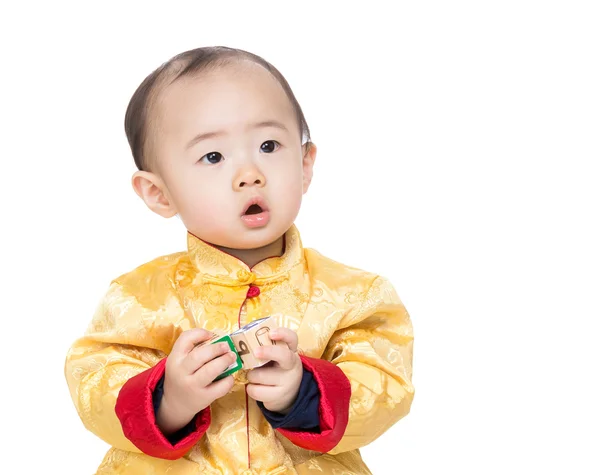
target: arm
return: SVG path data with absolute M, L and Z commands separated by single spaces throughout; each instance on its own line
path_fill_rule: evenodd
M 68 352 L 65 364 L 65 375 L 75 407 L 85 427 L 113 447 L 134 452 L 142 452 L 159 458 L 174 459 L 183 456 L 205 432 L 210 422 L 209 408 L 198 414 L 195 422 L 196 431 L 174 445 L 167 440 L 156 424 L 152 396 L 154 390 L 164 373 L 165 354 L 179 334 L 171 324 L 171 334 L 157 342 L 155 336 L 140 328 L 144 319 L 154 317 L 133 296 L 125 294 L 120 285 L 113 283 L 98 309 L 84 337 L 76 341 Z
M 320 433 L 316 434 L 279 428 L 281 433 L 297 445 L 308 449 L 335 454 L 363 447 L 373 441 L 409 412 L 414 393 L 411 381 L 413 336 L 412 327 L 408 314 L 393 288 L 385 279 L 378 276 L 354 310 L 345 315 L 326 347 L 321 360 L 302 356 L 303 367 L 312 372 L 320 390 Z

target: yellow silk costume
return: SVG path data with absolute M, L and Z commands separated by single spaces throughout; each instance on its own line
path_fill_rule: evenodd
M 180 475 L 203 474 L 370 474 L 357 450 L 375 439 L 409 412 L 414 393 L 411 381 L 413 336 L 409 316 L 393 288 L 384 278 L 334 262 L 313 250 L 303 248 L 297 228 L 293 227 L 285 234 L 285 254 L 262 261 L 250 270 L 244 263 L 189 234 L 187 251 L 158 258 L 114 280 L 93 318 L 84 336 L 73 344 L 66 357 L 65 374 L 74 404 L 86 428 L 111 445 L 97 473 L 138 475 L 165 474 Z M 248 322 L 266 316 L 274 316 L 279 324 L 297 332 L 301 355 L 329 361 L 341 369 L 349 381 L 351 390 L 347 427 L 333 449 L 324 453 L 299 447 L 268 424 L 255 401 L 245 395 L 245 371 L 236 372 L 233 390 L 210 406 L 210 425 L 204 435 L 184 456 L 174 460 L 152 457 L 141 452 L 124 434 L 121 422 L 115 413 L 115 405 L 121 389 L 129 379 L 155 366 L 168 355 L 181 332 L 196 327 L 222 332 L 231 332 Z M 249 286 L 260 288 L 260 294 L 254 298 L 247 298 Z

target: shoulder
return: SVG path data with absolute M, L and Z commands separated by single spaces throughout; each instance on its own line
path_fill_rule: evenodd
M 305 256 L 309 275 L 314 289 L 322 290 L 336 296 L 339 304 L 346 308 L 346 317 L 352 320 L 376 310 L 398 307 L 403 309 L 403 305 L 392 283 L 385 277 L 375 273 L 349 266 L 326 257 L 313 249 L 305 249 Z
M 157 276 L 164 276 L 171 275 L 183 261 L 187 260 L 187 256 L 185 252 L 179 252 L 170 254 L 158 257 L 150 261 L 140 265 L 118 277 L 112 281 L 123 284 L 128 284 L 132 281 L 148 280 L 156 277 Z
M 86 331 L 86 335 L 99 341 L 120 343 L 159 349 L 166 352 L 180 331 L 175 328 L 181 321 L 182 309 L 176 290 L 177 274 L 185 264 L 186 257 L 184 253 L 176 253 L 154 259 L 114 279 L 105 293 Z
M 327 257 L 313 249 L 307 248 L 304 250 L 306 263 L 311 280 L 319 281 L 328 287 L 333 288 L 351 288 L 355 290 L 363 289 L 365 292 L 378 281 L 384 278 L 375 273 L 344 264 Z
M 109 293 L 115 293 L 135 299 L 140 304 L 149 309 L 158 309 L 163 305 L 174 295 L 177 284 L 183 278 L 189 275 L 191 267 L 187 253 L 179 252 L 158 257 L 131 270 L 114 279 L 111 283 Z

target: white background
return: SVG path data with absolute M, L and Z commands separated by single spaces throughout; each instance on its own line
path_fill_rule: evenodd
M 221 44 L 251 50 L 275 64 L 288 79 L 303 108 L 319 150 L 315 178 L 298 220 L 304 243 L 339 261 L 390 277 L 412 316 L 415 328 L 414 382 L 418 391 L 410 415 L 362 452 L 369 466 L 377 474 L 600 473 L 600 413 L 598 322 L 599 316 L 600 17 L 597 2 L 562 1 L 444 2 L 268 2 L 240 2 L 37 2 L 4 3 L 0 10 L 1 60 L 2 252 L 2 416 L 5 450 L 1 472 L 14 462 L 22 465 L 14 473 L 93 474 L 108 446 L 83 428 L 72 404 L 63 375 L 63 361 L 70 343 L 82 334 L 111 279 L 155 257 L 185 248 L 185 233 L 179 220 L 166 221 L 152 214 L 130 189 L 134 167 L 123 129 L 124 111 L 132 92 L 150 71 L 174 55 L 197 46 Z

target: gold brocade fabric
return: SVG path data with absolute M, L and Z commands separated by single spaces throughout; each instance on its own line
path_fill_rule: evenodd
M 413 399 L 412 366 L 413 331 L 409 316 L 393 288 L 384 278 L 334 262 L 313 250 L 303 248 L 297 228 L 293 227 L 286 234 L 285 254 L 261 262 L 251 269 L 237 259 L 188 234 L 188 251 L 156 259 L 113 281 L 97 310 L 84 336 L 74 343 L 67 354 L 65 374 L 74 404 L 85 427 L 112 446 L 99 467 L 97 474 L 157 475 L 238 474 L 370 474 L 357 449 L 371 442 L 408 413 Z M 124 436 L 115 412 L 115 404 L 120 389 L 129 378 L 153 366 L 168 354 L 179 335 L 190 328 L 199 327 L 214 331 L 230 332 L 251 321 L 266 316 L 274 316 L 279 324 L 298 332 L 300 351 L 307 356 L 326 359 L 339 366 L 350 380 L 352 393 L 348 426 L 342 439 L 327 455 L 306 450 L 294 445 L 270 426 L 253 399 L 246 401 L 244 372 L 238 373 L 232 392 L 211 404 L 211 423 L 209 429 L 187 455 L 173 462 L 144 455 Z M 260 295 L 250 299 L 245 298 L 250 284 L 260 287 Z

